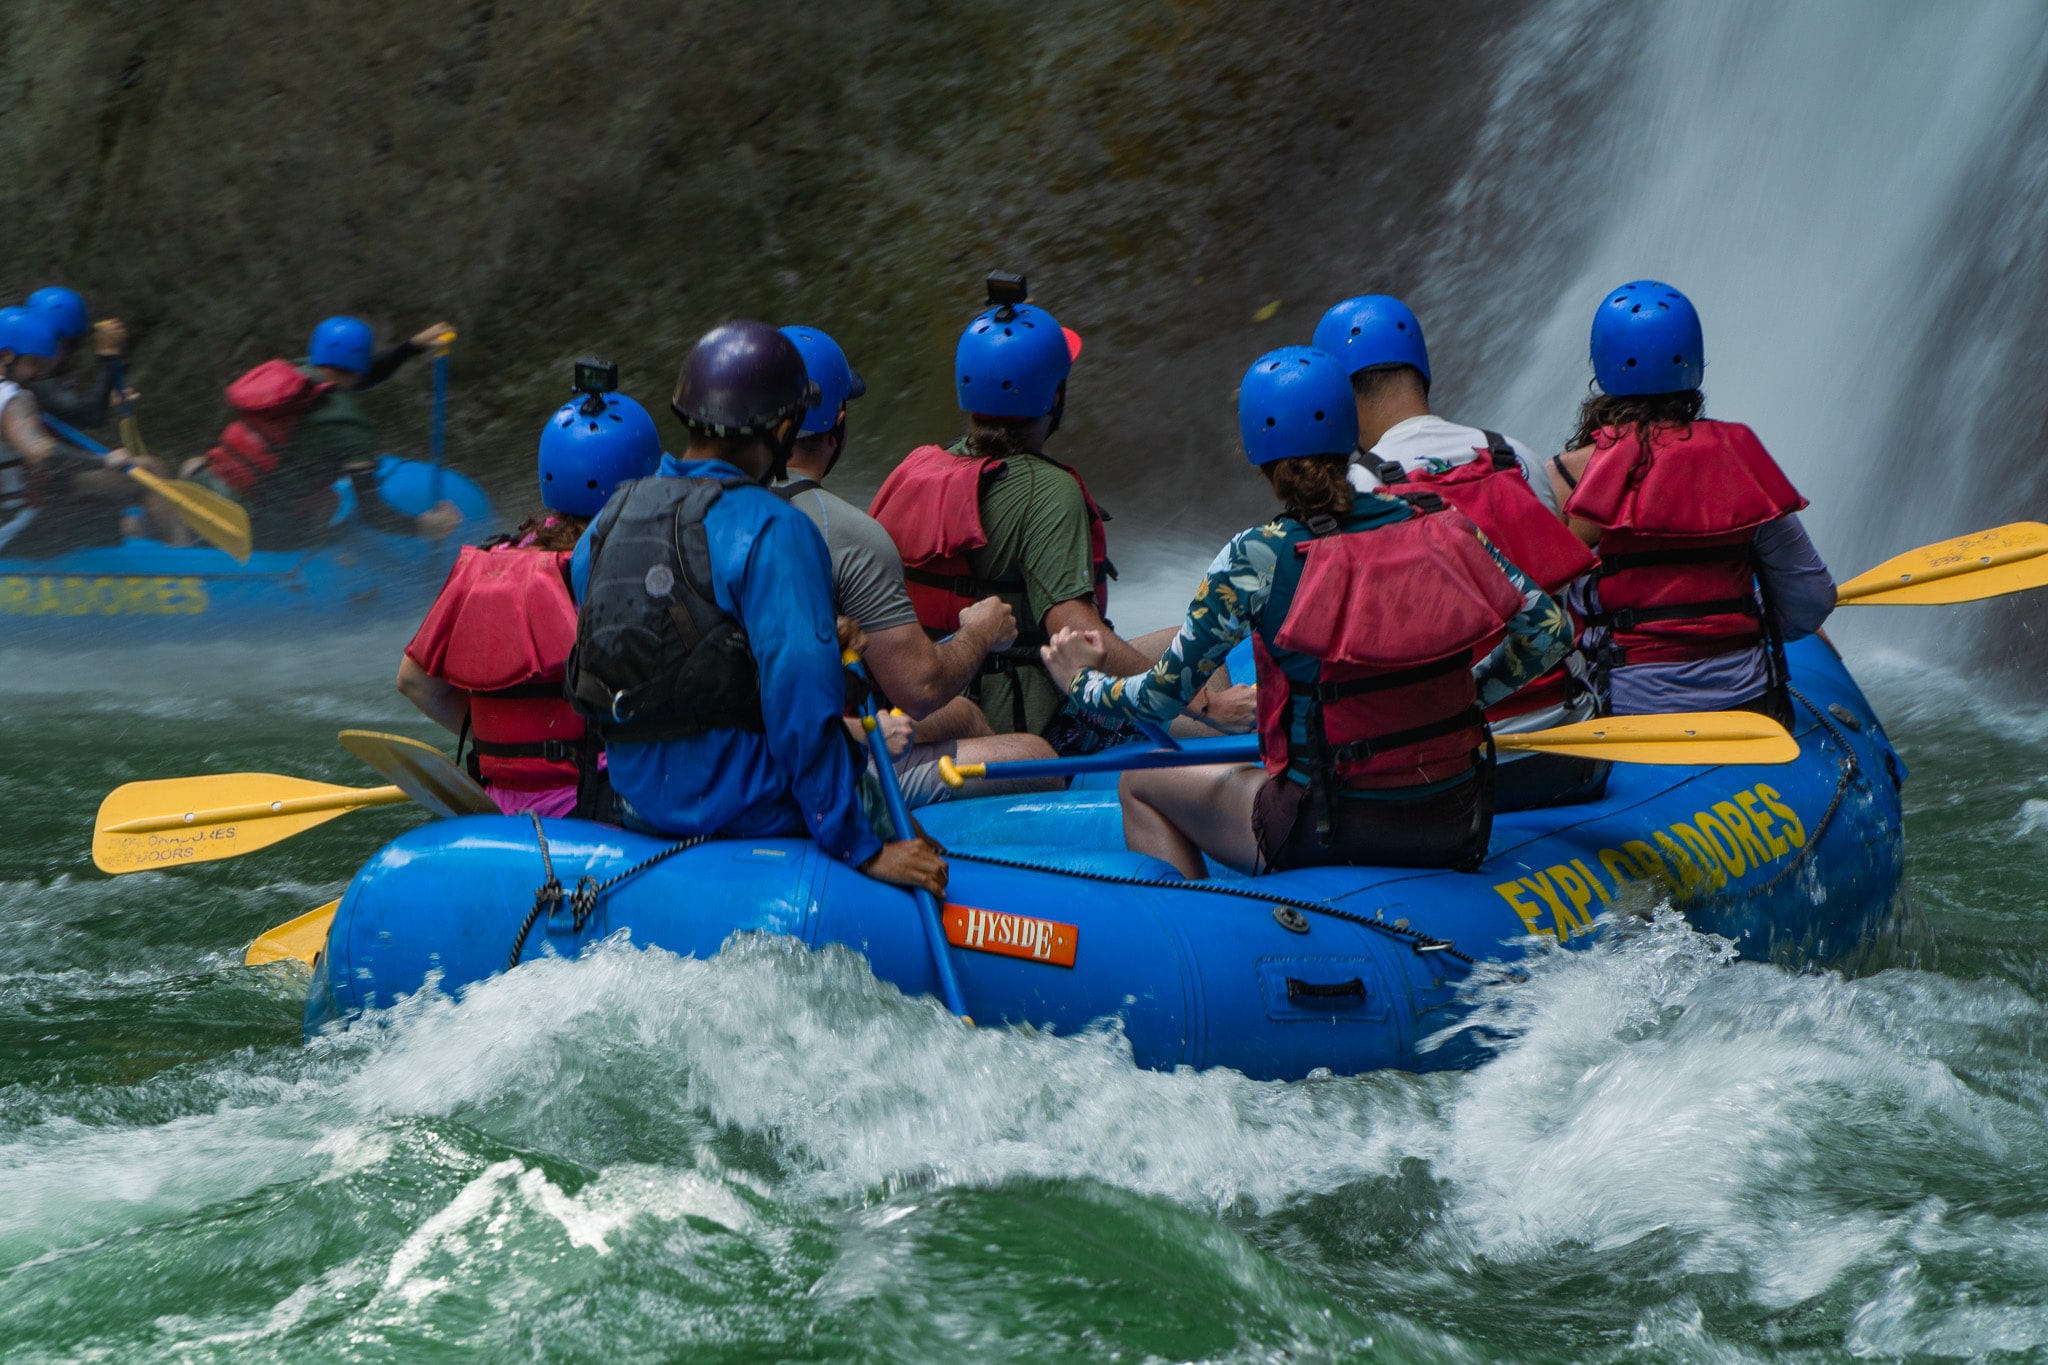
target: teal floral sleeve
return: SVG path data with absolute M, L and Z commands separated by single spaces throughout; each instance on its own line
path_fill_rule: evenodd
M 1074 679 L 1069 692 L 1078 705 L 1100 716 L 1165 724 L 1177 716 L 1222 665 L 1233 648 L 1249 636 L 1270 595 L 1279 554 L 1288 546 L 1286 531 L 1276 522 L 1244 531 L 1232 539 L 1216 557 L 1189 606 L 1186 619 L 1156 665 L 1146 673 L 1118 678 L 1093 670 L 1082 670 Z
M 1480 705 L 1488 708 L 1551 670 L 1566 657 L 1573 645 L 1570 621 L 1559 602 L 1546 593 L 1501 554 L 1481 532 L 1480 540 L 1524 599 L 1521 611 L 1507 624 L 1507 633 L 1501 644 L 1473 668 Z
M 1217 556 L 1189 606 L 1187 618 L 1157 664 L 1145 673 L 1120 678 L 1084 668 L 1074 678 L 1069 694 L 1082 707 L 1100 716 L 1164 724 L 1175 718 L 1238 644 L 1250 635 L 1269 598 L 1279 557 L 1290 544 L 1285 530 L 1277 521 L 1239 533 Z M 1480 704 L 1489 707 L 1555 667 L 1571 649 L 1571 627 L 1562 606 L 1507 560 L 1482 534 L 1481 541 L 1522 597 L 1522 608 L 1508 624 L 1504 640 L 1473 668 Z

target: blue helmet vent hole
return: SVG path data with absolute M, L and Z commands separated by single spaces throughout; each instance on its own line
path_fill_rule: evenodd
M 1011 380 L 1004 380 L 1002 385 L 1003 389 L 1008 390 L 1012 389 L 1013 385 Z
M 1270 416 L 1265 419 L 1265 425 L 1270 428 L 1276 426 L 1276 419 Z
M 1397 329 L 1405 332 L 1407 330 L 1406 323 L 1397 321 L 1396 325 Z
M 1314 420 L 1318 422 L 1323 422 L 1325 419 L 1325 413 L 1321 410 L 1317 410 L 1314 415 Z

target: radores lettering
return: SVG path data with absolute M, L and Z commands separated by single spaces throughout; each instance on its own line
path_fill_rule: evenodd
M 58 577 L 52 576 L 0 576 L 0 616 L 195 615 L 206 613 L 210 603 L 204 580 L 197 577 L 155 576 Z
M 1649 839 L 1624 840 L 1619 847 L 1601 848 L 1595 856 L 1598 872 L 1582 857 L 1494 886 L 1530 933 L 1547 934 L 1561 941 L 1590 929 L 1593 919 L 1627 884 L 1656 878 L 1681 900 L 1719 889 L 1785 860 L 1806 845 L 1806 826 L 1780 792 L 1769 784 L 1759 783 L 1669 826 L 1649 832 Z

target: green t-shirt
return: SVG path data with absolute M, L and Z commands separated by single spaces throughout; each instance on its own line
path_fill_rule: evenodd
M 322 496 L 350 464 L 374 463 L 378 452 L 375 430 L 356 397 L 337 389 L 329 392 L 300 419 L 282 452 L 278 468 L 262 481 L 248 500 L 255 540 L 261 548 L 298 548 L 315 542 L 326 534 L 326 522 L 336 508 L 332 496 Z
M 1042 733 L 1067 700 L 1035 657 L 1046 613 L 1063 602 L 1093 598 L 1094 587 L 1087 506 L 1074 476 L 1036 454 L 1009 457 L 1004 476 L 985 486 L 979 508 L 988 545 L 969 554 L 970 569 L 978 578 L 1023 581 L 1023 591 L 1002 593 L 1014 609 L 1021 630 L 1016 675 L 1022 682 L 1024 731 Z M 1006 734 L 1017 729 L 1011 675 L 991 672 L 980 677 L 978 700 L 995 731 Z

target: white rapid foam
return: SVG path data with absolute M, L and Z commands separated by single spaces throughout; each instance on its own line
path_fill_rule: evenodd
M 1986 1040 L 2023 1037 L 2043 1026 L 2040 1007 L 2013 990 L 1905 972 L 1859 982 L 1729 962 L 1729 948 L 1668 915 L 1581 952 L 1538 958 L 1522 983 L 1491 988 L 1486 1022 L 1505 1037 L 1498 1058 L 1474 1074 L 1260 1084 L 1227 1072 L 1143 1073 L 1114 1033 L 1067 1037 L 959 1026 L 930 1001 L 903 999 L 843 949 L 811 955 L 785 940 L 740 938 L 709 962 L 608 943 L 577 961 L 542 960 L 450 999 L 430 992 L 302 1054 L 229 1062 L 207 1077 L 219 1107 L 153 1124 L 46 1122 L 0 1134 L 0 1243 L 8 1263 L 73 1254 L 120 1234 L 342 1186 L 383 1233 L 348 1269 L 374 1320 L 408 1321 L 452 1287 L 497 1284 L 534 1250 L 564 1266 L 707 1237 L 779 1244 L 796 1222 L 869 1206 L 857 1237 L 879 1238 L 937 1192 L 1049 1181 L 1085 1183 L 1253 1223 L 1346 1190 L 1374 1190 L 1420 1162 L 1438 1206 L 1397 1272 L 1420 1292 L 1448 1292 L 1479 1264 L 1542 1267 L 1583 1255 L 1672 1255 L 1685 1273 L 1731 1277 L 1759 1309 L 1776 1310 L 1904 1269 L 1957 1231 L 1941 1197 L 1896 1200 L 1890 1191 L 1929 1160 L 1977 1181 L 2048 1145 L 2023 1058 L 2000 1058 Z M 1875 1341 L 1919 1341 L 1950 1308 L 1914 1297 L 1909 1277 L 1867 1301 L 1857 1328 Z M 2048 1258 L 2039 1217 L 1976 1211 L 1966 1237 L 2012 1258 Z M 2003 1314 L 1993 1337 L 2048 1340 L 2048 1317 Z M 258 1319 L 193 1322 L 194 1334 L 270 1330 Z M 563 1164 L 591 1175 L 565 1184 Z

